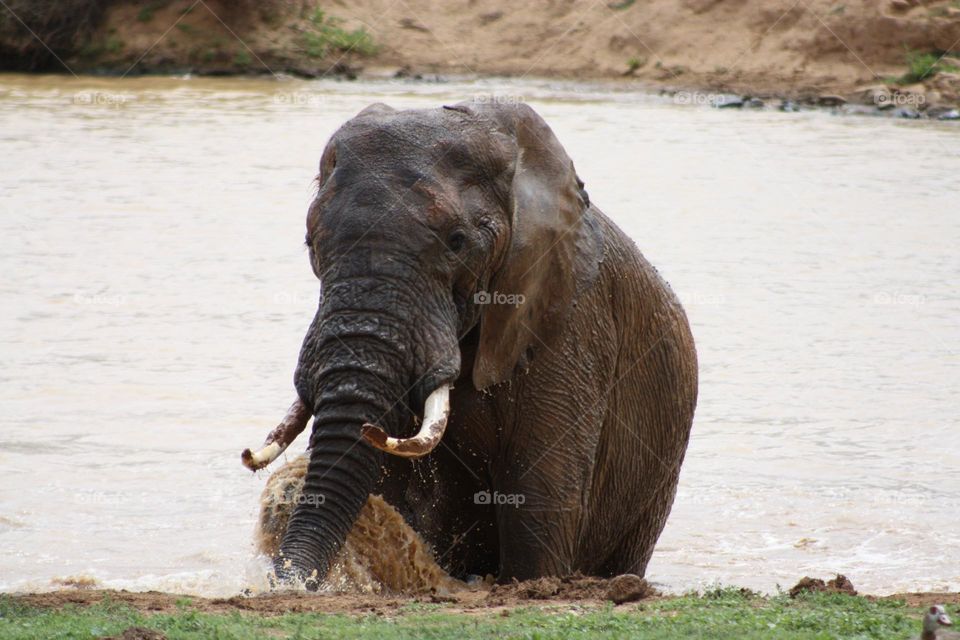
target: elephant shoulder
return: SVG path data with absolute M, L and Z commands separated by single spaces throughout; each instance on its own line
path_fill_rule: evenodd
M 685 324 L 686 318 L 679 301 L 672 288 L 653 264 L 648 261 L 632 238 L 592 204 L 590 208 L 597 230 L 597 237 L 602 244 L 598 256 L 596 280 L 614 306 L 624 313 L 645 315 L 649 314 L 669 316 L 682 315 Z
M 593 204 L 588 204 L 581 219 L 576 241 L 576 251 L 579 258 L 575 267 L 576 273 L 577 297 L 581 296 L 585 290 L 594 287 L 600 275 L 602 265 L 606 259 L 609 246 L 607 235 L 608 231 L 604 221 L 609 222 L 605 215 Z

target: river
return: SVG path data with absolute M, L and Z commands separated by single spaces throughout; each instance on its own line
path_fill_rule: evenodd
M 960 589 L 960 295 L 960 128 L 953 125 L 806 112 L 714 110 L 609 86 L 530 81 L 436 82 L 165 78 L 111 79 L 0 75 L 0 357 L 0 591 L 50 589 L 55 579 L 86 575 L 106 587 L 225 595 L 262 584 L 263 564 L 253 556 L 251 535 L 265 475 L 252 475 L 239 465 L 240 449 L 260 443 L 294 397 L 291 378 L 300 342 L 319 294 L 303 245 L 304 219 L 321 150 L 335 128 L 372 101 L 403 107 L 435 106 L 490 92 L 529 101 L 548 121 L 574 160 L 591 196 L 636 242 L 683 299 L 697 340 L 701 370 L 699 407 L 673 513 L 648 570 L 648 577 L 669 592 L 729 583 L 771 592 L 807 575 L 846 574 L 862 592 Z

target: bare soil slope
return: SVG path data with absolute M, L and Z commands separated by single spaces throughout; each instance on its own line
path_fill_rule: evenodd
M 543 2 L 407 0 L 362 0 L 345 4 L 339 13 L 365 25 L 384 46 L 377 60 L 419 69 L 517 75 L 590 77 L 630 75 L 661 83 L 781 92 L 804 88 L 816 91 L 846 91 L 857 85 L 904 73 L 905 51 L 957 51 L 960 44 L 960 10 L 950 1 L 814 0 L 649 0 L 630 1 L 554 0 Z
M 849 94 L 905 73 L 908 52 L 960 52 L 960 9 L 953 0 L 851 0 L 843 3 L 835 0 L 551 0 L 531 2 L 500 0 L 352 0 L 348 2 L 277 3 L 268 13 L 238 12 L 211 0 L 198 5 L 186 0 L 164 4 L 149 20 L 143 20 L 141 4 L 118 5 L 108 17 L 105 29 L 125 44 L 118 57 L 128 59 L 150 49 L 139 64 L 148 67 L 179 62 L 224 71 L 240 66 L 248 70 L 292 70 L 312 75 L 362 68 L 407 69 L 414 73 L 455 73 L 586 78 L 635 77 L 656 85 L 796 96 L 831 93 Z M 319 50 L 310 47 L 318 8 L 342 33 L 368 33 L 376 49 L 359 46 Z M 956 102 L 960 75 L 949 66 L 926 81 L 929 102 Z
M 541 0 L 265 0 L 261 2 L 218 0 L 135 0 L 111 4 L 100 24 L 64 61 L 73 69 L 114 72 L 293 73 L 309 76 L 370 72 L 490 74 L 584 78 L 633 78 L 651 86 L 799 97 L 834 94 L 869 102 L 871 87 L 912 85 L 907 92 L 924 96 L 920 105 L 957 104 L 960 87 L 960 57 L 941 58 L 935 73 L 905 78 L 910 53 L 940 56 L 960 53 L 960 4 L 955 0 Z M 18 23 L 7 19 L 7 28 L 29 38 Z M 12 68 L 0 59 L 0 68 Z

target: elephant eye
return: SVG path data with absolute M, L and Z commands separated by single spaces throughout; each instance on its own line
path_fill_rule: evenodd
M 451 250 L 456 252 L 462 249 L 466 241 L 466 234 L 461 230 L 455 230 L 448 235 L 447 245 Z

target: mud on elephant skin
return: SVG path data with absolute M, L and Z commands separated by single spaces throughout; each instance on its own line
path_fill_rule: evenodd
M 589 199 L 569 157 L 544 120 L 527 105 L 468 102 L 436 109 L 399 111 L 380 104 L 368 107 L 334 133 L 321 156 L 317 195 L 308 210 L 306 239 L 312 268 L 324 290 L 303 343 L 295 375 L 298 400 L 259 453 L 245 452 L 244 463 L 255 469 L 270 463 L 313 418 L 303 499 L 297 504 L 280 542 L 275 564 L 280 580 L 304 580 L 310 588 L 320 583 L 370 494 L 382 494 L 437 553 L 445 568 L 455 575 L 491 573 L 504 580 L 579 573 L 607 576 L 628 572 L 642 575 L 671 508 L 698 396 L 696 354 L 687 319 L 674 294 L 632 242 Z

